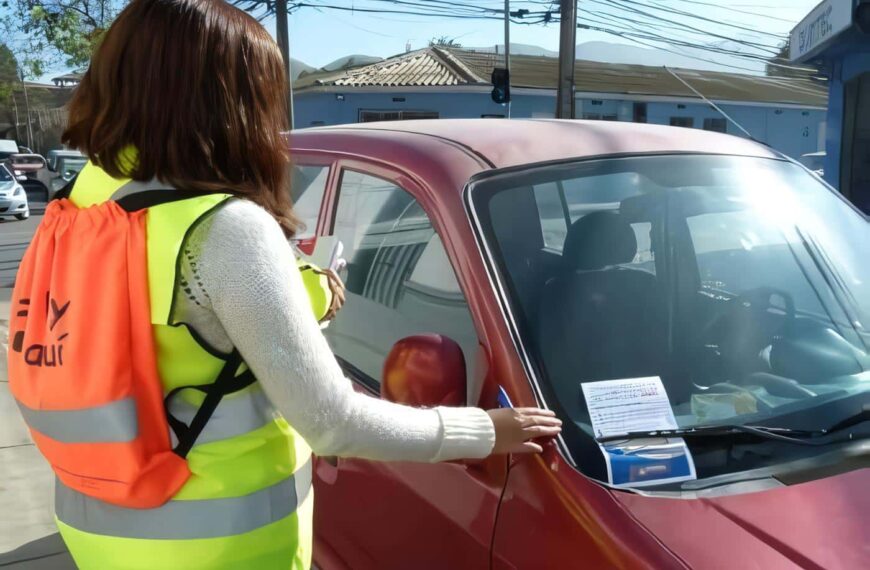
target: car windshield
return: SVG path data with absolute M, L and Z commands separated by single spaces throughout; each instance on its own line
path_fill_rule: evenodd
M 661 378 L 678 427 L 736 424 L 781 426 L 822 429 L 835 424 L 849 408 L 824 405 L 851 398 L 858 411 L 870 396 L 870 262 L 870 227 L 864 217 L 802 167 L 783 160 L 707 155 L 659 155 L 582 161 L 499 174 L 473 184 L 470 191 L 474 212 L 497 268 L 514 319 L 546 400 L 573 428 L 565 437 L 575 456 L 596 452 L 588 407 L 580 384 L 619 379 Z
M 13 180 L 13 178 L 9 171 L 7 170 L 5 166 L 0 165 L 0 182 L 8 182 Z

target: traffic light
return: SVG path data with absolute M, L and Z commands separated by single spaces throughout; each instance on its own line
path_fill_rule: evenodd
M 494 68 L 493 70 L 491 79 L 493 87 L 491 95 L 493 101 L 499 104 L 504 104 L 510 102 L 511 98 L 510 93 L 510 81 L 509 70 L 502 68 Z

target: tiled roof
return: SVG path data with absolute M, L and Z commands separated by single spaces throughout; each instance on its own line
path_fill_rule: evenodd
M 465 70 L 442 51 L 434 49 L 423 49 L 391 58 L 384 61 L 360 67 L 329 73 L 302 77 L 296 84 L 300 87 L 308 85 L 362 86 L 381 86 L 386 87 L 409 86 L 450 86 L 477 82 L 477 78 L 473 77 Z
M 390 87 L 488 85 L 494 67 L 503 65 L 503 55 L 458 49 L 430 48 L 390 58 L 378 63 L 339 72 L 314 74 L 303 77 L 296 85 L 299 90 L 311 86 L 335 86 L 348 87 L 367 86 Z M 792 104 L 823 107 L 827 104 L 827 88 L 826 84 L 804 79 L 762 76 L 696 70 L 676 69 L 677 74 L 711 100 Z M 577 92 L 682 97 L 696 97 L 691 91 L 662 67 L 604 63 L 578 60 L 575 64 L 575 82 Z M 511 60 L 512 87 L 555 89 L 557 85 L 558 59 L 549 57 L 513 56 Z

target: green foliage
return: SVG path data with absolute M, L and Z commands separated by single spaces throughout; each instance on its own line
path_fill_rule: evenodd
M 0 44 L 0 105 L 4 105 L 11 101 L 15 83 L 18 78 L 18 66 L 13 53 L 5 44 Z
M 787 39 L 780 47 L 778 53 L 769 59 L 765 71 L 767 76 L 774 76 L 809 79 L 817 74 L 817 69 L 806 65 L 799 66 L 790 60 L 790 43 Z
M 126 0 L 0 0 L 0 6 L 9 14 L 3 17 L 0 28 L 7 33 L 7 37 L 14 38 L 10 47 L 18 55 L 19 65 L 25 77 L 31 78 L 43 75 L 47 69 L 59 64 L 72 68 L 86 67 L 95 48 Z
M 435 46 L 436 47 L 462 48 L 462 44 L 458 42 L 456 38 L 451 38 L 447 36 L 441 36 L 437 38 L 432 38 L 429 42 L 429 46 L 431 47 Z

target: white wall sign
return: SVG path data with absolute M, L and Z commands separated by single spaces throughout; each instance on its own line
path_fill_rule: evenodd
M 840 33 L 852 26 L 854 0 L 825 0 L 806 16 L 791 33 L 790 40 L 790 60 L 795 61 L 800 60 L 812 51 L 827 42 Z

